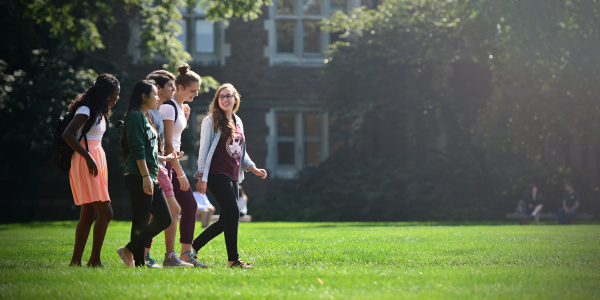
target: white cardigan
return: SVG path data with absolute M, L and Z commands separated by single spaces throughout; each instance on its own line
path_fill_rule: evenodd
M 200 179 L 200 174 L 203 174 L 201 180 L 207 183 L 212 158 L 221 135 L 221 130 L 219 129 L 215 134 L 213 125 L 212 114 L 209 115 L 202 121 L 200 138 L 200 143 L 198 159 L 198 170 L 193 177 Z M 241 183 L 244 178 L 244 171 L 248 172 L 250 167 L 255 165 L 246 152 L 246 142 L 242 147 L 241 165 L 239 171 L 238 182 Z M 243 124 L 240 118 L 235 114 L 233 114 L 237 125 L 239 125 L 242 132 L 244 132 Z

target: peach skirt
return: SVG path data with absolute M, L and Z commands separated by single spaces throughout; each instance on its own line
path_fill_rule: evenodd
M 110 201 L 108 190 L 107 169 L 106 157 L 100 140 L 88 140 L 89 153 L 95 161 L 98 169 L 98 175 L 94 177 L 90 173 L 85 160 L 82 156 L 75 152 L 71 160 L 70 179 L 70 183 L 75 204 L 80 205 L 98 201 Z M 85 149 L 85 143 L 82 139 L 80 143 Z

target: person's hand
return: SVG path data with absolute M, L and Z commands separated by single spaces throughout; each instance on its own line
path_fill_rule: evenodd
M 533 208 L 533 205 L 532 204 L 528 204 L 528 208 L 529 207 Z
M 94 157 L 88 156 L 90 157 L 86 158 L 86 163 L 90 174 L 95 177 L 98 175 L 98 169 L 95 160 L 92 158 Z
M 200 177 L 200 179 L 197 184 L 196 189 L 200 194 L 204 195 L 206 191 L 207 187 L 207 182 L 202 181 L 201 178 L 203 177 Z
M 564 208 L 565 214 L 569 213 L 570 209 L 569 208 L 565 208 L 565 210 Z
M 145 193 L 149 195 L 153 195 L 153 191 L 154 185 L 152 180 L 150 176 L 148 175 L 143 177 L 143 189 Z
M 191 112 L 191 108 L 190 107 L 188 104 L 183 104 L 182 109 L 183 109 L 186 120 L 188 120 Z
M 251 172 L 257 176 L 258 176 L 262 179 L 266 179 L 267 177 L 267 171 L 264 169 L 259 169 L 254 166 L 253 165 L 250 169 Z
M 165 155 L 166 162 L 169 162 L 180 159 L 182 157 L 183 157 L 184 152 L 183 151 L 177 152 L 178 151 L 173 151 L 172 153 L 166 156 Z
M 182 191 L 187 191 L 190 187 L 189 182 L 187 178 L 184 173 L 182 176 L 178 176 L 179 184 L 180 182 L 180 187 Z

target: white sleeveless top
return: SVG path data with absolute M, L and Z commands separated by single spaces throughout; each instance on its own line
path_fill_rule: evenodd
M 173 144 L 175 151 L 180 151 L 182 133 L 187 125 L 187 121 L 183 110 L 175 100 L 173 101 L 177 107 L 178 114 L 177 115 L 177 120 L 174 124 L 173 129 Z M 161 116 L 163 120 L 168 120 L 175 121 L 175 111 L 172 105 L 163 103 L 159 109 Z
M 103 117 L 99 124 L 95 122 L 87 133 L 86 136 L 87 140 L 102 140 L 103 135 L 106 130 L 106 123 Z M 81 106 L 76 110 L 75 115 L 81 114 L 85 115 L 89 117 L 90 115 L 90 111 L 89 107 L 85 106 Z M 78 129 L 76 136 L 77 140 L 81 137 L 81 133 L 85 123 Z

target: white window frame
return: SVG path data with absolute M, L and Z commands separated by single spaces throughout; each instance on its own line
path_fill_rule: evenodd
M 225 65 L 225 59 L 231 55 L 231 45 L 226 43 L 225 42 L 225 31 L 228 26 L 222 22 L 214 22 L 214 26 L 215 48 L 213 53 L 201 53 L 195 51 L 195 21 L 205 19 L 206 15 L 204 11 L 196 7 L 194 8 L 179 9 L 182 15 L 182 21 L 187 21 L 187 49 L 185 49 L 192 57 L 195 64 L 208 65 Z
M 270 133 L 266 136 L 267 154 L 265 162 L 265 166 L 272 178 L 285 179 L 294 179 L 298 177 L 298 172 L 306 167 L 305 158 L 305 143 L 313 141 L 317 142 L 321 142 L 321 161 L 324 161 L 329 155 L 329 140 L 328 136 L 329 126 L 329 122 L 328 113 L 319 108 L 276 107 L 272 107 L 265 116 L 265 121 Z M 277 136 L 277 115 L 282 113 L 295 115 L 295 133 L 294 138 Z M 304 114 L 314 114 L 317 113 L 321 115 L 321 137 L 316 139 L 312 137 L 306 137 L 304 130 Z M 294 141 L 294 165 L 278 165 L 278 143 L 284 141 Z
M 187 20 L 187 46 L 185 50 L 192 56 L 193 64 L 198 65 L 219 65 L 224 66 L 226 58 L 231 55 L 231 45 L 225 42 L 225 31 L 228 26 L 222 22 L 214 22 L 215 34 L 215 53 L 196 53 L 194 48 L 195 44 L 195 25 L 194 20 L 200 19 L 204 19 L 206 16 L 204 12 L 195 12 L 195 9 L 179 8 L 183 19 L 179 21 Z M 141 59 L 140 41 L 141 21 L 139 16 L 129 20 L 130 39 L 128 45 L 128 54 L 132 56 L 135 64 L 140 63 Z M 156 63 L 167 63 L 166 57 L 159 55 L 155 55 L 153 61 Z
M 324 64 L 323 59 L 323 54 L 330 42 L 330 35 L 322 30 L 320 40 L 321 42 L 321 49 L 320 53 L 304 53 L 304 39 L 302 21 L 307 20 L 322 20 L 329 17 L 333 12 L 331 9 L 330 0 L 322 0 L 321 15 L 303 15 L 302 3 L 307 0 L 293 0 L 296 13 L 292 15 L 277 15 L 277 0 L 274 0 L 274 5 L 269 7 L 269 19 L 264 21 L 264 28 L 268 33 L 268 44 L 264 49 L 264 56 L 269 58 L 269 65 L 284 65 L 314 67 L 320 67 Z M 294 53 L 277 53 L 277 33 L 276 20 L 295 20 L 296 24 L 294 30 Z M 360 6 L 360 0 L 346 0 L 346 9 L 349 11 Z

